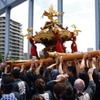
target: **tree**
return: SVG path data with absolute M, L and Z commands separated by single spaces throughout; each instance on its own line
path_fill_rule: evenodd
M 3 58 L 4 59 L 3 55 L 0 53 L 0 61 L 1 63 Z
M 10 60 L 20 60 L 17 58 L 10 58 Z

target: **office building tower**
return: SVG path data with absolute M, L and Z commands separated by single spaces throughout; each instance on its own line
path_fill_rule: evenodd
M 87 52 L 93 51 L 93 48 L 87 48 Z
M 18 22 L 14 21 L 10 19 L 10 36 L 8 37 L 9 41 L 9 51 L 7 52 L 9 52 L 6 56 L 7 59 L 9 59 L 9 57 L 12 58 L 16 58 L 20 60 L 24 59 L 23 58 L 23 49 L 24 41 L 24 37 L 21 30 L 22 30 L 22 25 Z M 0 52 L 4 57 L 5 47 L 5 40 L 6 42 L 5 37 L 6 36 L 5 29 L 5 17 L 0 17 Z

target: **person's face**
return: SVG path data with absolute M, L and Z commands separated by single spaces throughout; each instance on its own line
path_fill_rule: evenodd
M 66 68 L 67 73 L 69 76 L 73 76 L 72 72 L 67 69 Z

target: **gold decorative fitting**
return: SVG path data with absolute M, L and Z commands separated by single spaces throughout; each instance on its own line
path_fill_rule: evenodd
M 74 31 L 72 32 L 74 32 L 77 37 L 78 35 L 78 33 L 82 31 L 80 30 L 75 29 L 78 27 L 74 24 L 70 26 L 74 28 Z

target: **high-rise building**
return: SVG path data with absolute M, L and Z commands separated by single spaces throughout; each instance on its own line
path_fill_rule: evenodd
M 87 48 L 88 53 L 89 51 L 93 51 L 93 48 Z
M 9 54 L 7 54 L 7 58 L 10 58 L 8 57 L 13 58 L 17 58 L 21 60 L 22 58 L 23 60 L 23 50 L 24 46 L 23 48 L 24 42 L 24 37 L 21 30 L 22 30 L 22 25 L 19 23 L 10 19 L 10 35 L 8 39 L 9 39 Z M 4 57 L 5 45 L 5 40 L 6 42 L 5 37 L 6 33 L 5 32 L 5 17 L 0 17 L 0 52 Z

